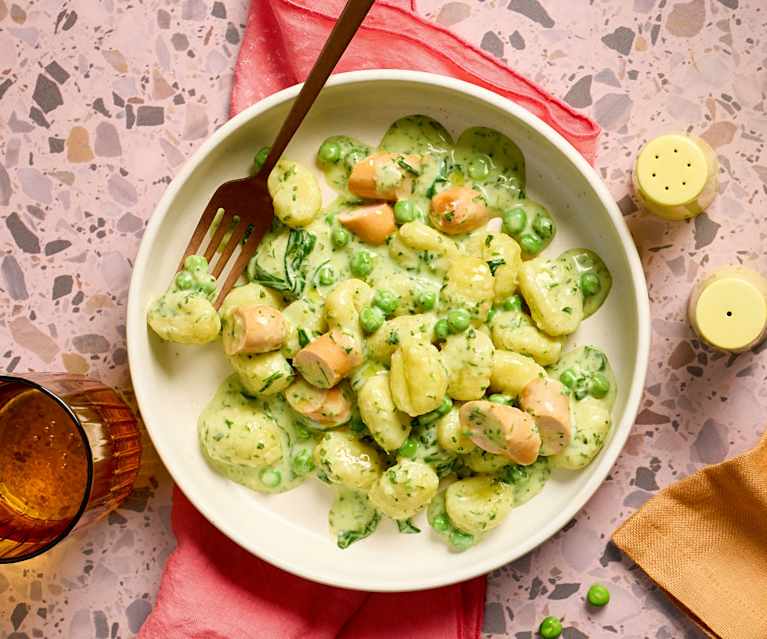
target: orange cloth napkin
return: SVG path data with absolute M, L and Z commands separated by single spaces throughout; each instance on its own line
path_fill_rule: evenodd
M 614 533 L 612 541 L 633 560 L 711 637 L 718 639 L 767 639 L 767 433 L 755 449 L 726 462 L 708 467 L 665 489 L 649 501 Z

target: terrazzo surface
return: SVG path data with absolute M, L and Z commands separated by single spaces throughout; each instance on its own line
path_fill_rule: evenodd
M 731 357 L 706 350 L 692 335 L 684 315 L 690 285 L 707 270 L 736 261 L 767 272 L 764 214 L 767 210 L 766 103 L 767 7 L 762 0 L 610 0 L 573 2 L 569 0 L 423 0 L 420 10 L 523 72 L 596 119 L 604 129 L 597 164 L 640 247 L 653 305 L 653 346 L 647 389 L 633 434 L 607 481 L 566 528 L 536 551 L 490 575 L 484 636 L 530 639 L 539 620 L 549 614 L 565 617 L 565 639 L 614 637 L 671 639 L 703 637 L 636 568 L 607 543 L 612 530 L 657 490 L 703 466 L 737 454 L 755 444 L 767 414 L 767 348 Z M 65 370 L 92 375 L 130 394 L 125 341 L 125 309 L 132 262 L 152 207 L 186 158 L 226 117 L 231 74 L 245 20 L 245 0 L 98 1 L 44 2 L 0 1 L 0 368 L 8 371 Z M 0 638 L 132 638 L 152 607 L 163 563 L 175 544 L 169 529 L 171 483 L 151 451 L 139 488 L 109 519 L 33 561 L 0 569 Z M 671 129 L 701 134 L 717 151 L 721 165 L 720 194 L 710 211 L 690 222 L 667 223 L 638 212 L 629 191 L 631 160 L 644 140 Z M 609 585 L 613 599 L 607 608 L 595 613 L 583 604 L 588 584 L 598 580 Z

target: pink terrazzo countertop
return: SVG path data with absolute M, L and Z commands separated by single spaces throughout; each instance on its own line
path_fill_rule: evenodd
M 767 6 L 763 0 L 457 0 L 422 0 L 429 17 L 448 26 L 594 117 L 604 128 L 597 166 L 620 206 L 641 250 L 652 301 L 654 340 L 646 393 L 634 432 L 610 476 L 586 507 L 549 543 L 489 576 L 485 637 L 531 638 L 539 620 L 549 614 L 565 617 L 565 638 L 697 638 L 701 635 L 647 579 L 608 542 L 611 530 L 660 488 L 697 469 L 752 447 L 767 420 L 767 347 L 731 357 L 702 348 L 688 327 L 684 308 L 691 284 L 706 270 L 734 260 L 767 272 L 764 216 L 767 212 L 767 99 Z M 225 121 L 232 70 L 243 28 L 246 0 L 74 0 L 62 3 L 40 0 L 0 0 L 0 343 L 0 370 L 65 370 L 93 375 L 129 393 L 125 340 L 125 308 L 132 261 L 151 210 L 182 163 L 210 132 Z M 31 562 L 0 568 L 0 638 L 112 639 L 133 637 L 152 607 L 162 566 L 175 543 L 169 529 L 171 481 L 151 451 L 144 479 L 130 500 L 106 521 Z M 709 212 L 687 223 L 668 223 L 639 213 L 629 191 L 631 161 L 644 140 L 671 129 L 701 134 L 718 152 L 721 165 L 720 195 Z M 608 607 L 594 614 L 584 606 L 585 590 L 595 579 L 610 585 L 613 598 Z

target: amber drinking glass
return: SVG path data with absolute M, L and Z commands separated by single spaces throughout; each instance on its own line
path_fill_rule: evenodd
M 64 373 L 31 373 L 22 378 L 0 374 L 0 563 L 22 561 L 47 551 L 72 532 L 99 519 L 118 506 L 130 493 L 138 473 L 141 455 L 140 431 L 136 418 L 124 401 L 113 389 L 87 377 Z

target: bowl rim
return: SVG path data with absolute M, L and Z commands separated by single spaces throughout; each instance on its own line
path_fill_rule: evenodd
M 635 374 L 626 399 L 625 409 L 619 423 L 613 425 L 613 438 L 609 447 L 601 452 L 590 477 L 567 507 L 550 519 L 546 526 L 517 546 L 507 555 L 489 557 L 446 575 L 436 575 L 413 582 L 405 577 L 379 585 L 366 582 L 364 575 L 357 578 L 329 576 L 292 560 L 289 553 L 279 556 L 269 552 L 256 552 L 257 543 L 238 532 L 237 528 L 217 519 L 208 508 L 205 501 L 191 491 L 187 492 L 177 477 L 167 451 L 155 444 L 157 452 L 174 481 L 199 512 L 223 534 L 252 554 L 288 572 L 316 582 L 338 587 L 381 592 L 404 592 L 449 585 L 487 573 L 532 551 L 559 531 L 579 512 L 604 481 L 624 447 L 633 425 L 643 393 L 650 355 L 650 308 L 645 276 L 637 249 L 621 213 L 607 187 L 595 170 L 563 136 L 524 107 L 492 91 L 459 79 L 427 72 L 391 69 L 370 69 L 333 74 L 326 85 L 332 87 L 373 82 L 394 81 L 438 87 L 469 95 L 504 111 L 546 137 L 585 178 L 607 211 L 619 236 L 631 276 L 638 315 Z M 134 263 L 128 297 L 126 331 L 129 367 L 136 399 L 142 414 L 152 390 L 133 371 L 141 370 L 141 357 L 137 349 L 142 333 L 146 333 L 144 311 L 139 307 L 140 287 L 150 254 L 162 221 L 175 198 L 194 170 L 217 145 L 247 122 L 274 107 L 295 98 L 302 85 L 296 84 L 264 98 L 235 115 L 208 137 L 185 163 L 169 185 L 151 215 Z M 145 424 L 154 445 L 153 425 L 146 419 Z

